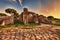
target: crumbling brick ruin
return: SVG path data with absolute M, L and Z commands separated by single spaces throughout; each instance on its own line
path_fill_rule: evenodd
M 14 16 L 12 15 L 10 16 L 0 16 L 0 25 L 2 25 L 13 24 L 14 22 Z

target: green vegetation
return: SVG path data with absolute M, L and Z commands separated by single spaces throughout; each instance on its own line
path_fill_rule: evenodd
M 30 28 L 28 27 L 35 27 L 36 25 L 40 25 L 40 23 L 28 22 L 30 23 L 26 25 L 25 26 L 23 22 L 16 22 L 18 23 L 10 24 L 6 25 L 6 27 L 20 27 L 28 29 Z M 27 27 L 28 28 L 26 28 L 26 27 Z
M 55 18 L 52 16 L 48 16 L 47 19 L 49 20 L 53 20 Z
M 0 29 L 5 28 L 5 26 L 0 26 Z
M 18 23 L 10 24 L 9 24 L 5 26 L 11 27 L 12 26 L 16 27 L 24 25 L 24 23 L 22 22 L 16 22 Z
M 59 26 L 60 26 L 60 22 L 56 22 L 56 23 L 53 24 Z
M 18 12 L 14 9 L 9 8 L 4 11 L 11 14 L 12 13 L 16 14 Z
M 18 15 L 17 11 L 14 9 L 9 8 L 4 11 L 11 14 L 12 13 L 14 13 L 14 15 L 15 19 Z
M 60 34 L 60 29 L 57 29 L 56 32 Z
M 47 22 L 41 22 L 44 24 L 50 24 Z
M 2 13 L 0 13 L 0 16 L 6 16 L 6 14 Z
M 25 24 L 22 22 L 18 22 L 13 24 L 16 26 L 20 26 Z
M 53 25 L 60 26 L 60 22 L 53 21 L 50 23 L 49 24 Z
M 40 25 L 40 23 L 29 22 L 29 23 L 31 26 Z

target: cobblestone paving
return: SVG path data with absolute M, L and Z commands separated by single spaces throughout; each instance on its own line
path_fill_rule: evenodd
M 60 37 L 57 33 L 47 29 L 36 28 L 30 29 L 20 29 L 16 28 L 18 29 L 8 29 L 0 30 L 0 40 L 60 40 Z

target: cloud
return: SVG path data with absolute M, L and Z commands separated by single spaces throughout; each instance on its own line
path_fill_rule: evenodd
M 12 2 L 16 2 L 16 0 L 8 0 L 6 1 Z
M 14 2 L 16 2 L 16 0 L 11 0 Z
M 17 2 L 18 1 L 22 7 L 22 0 L 8 0 L 11 2 Z
M 19 0 L 21 7 L 22 5 L 22 0 Z
M 22 0 L 11 0 L 14 2 L 20 1 L 19 2 L 22 7 Z

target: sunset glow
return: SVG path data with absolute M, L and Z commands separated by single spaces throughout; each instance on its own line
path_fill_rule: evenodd
M 54 16 L 56 18 L 60 18 L 60 0 L 8 0 L 10 1 L 6 0 L 1 0 L 0 3 L 0 12 L 5 12 L 3 11 L 7 8 L 13 8 L 17 10 L 19 14 L 21 13 L 23 8 L 26 7 L 30 10 L 28 11 L 31 11 L 41 15 L 50 16 Z

